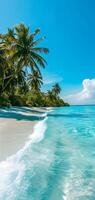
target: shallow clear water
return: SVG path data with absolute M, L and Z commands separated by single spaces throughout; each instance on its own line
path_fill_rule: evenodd
M 53 111 L 48 113 L 48 117 L 44 120 L 38 123 L 35 128 L 34 133 L 26 144 L 24 148 L 15 155 L 0 164 L 0 200 L 95 200 L 95 106 L 73 106 L 66 108 L 57 108 Z

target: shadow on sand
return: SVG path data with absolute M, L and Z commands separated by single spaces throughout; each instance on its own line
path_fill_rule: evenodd
M 42 120 L 44 119 L 44 116 L 40 115 L 45 113 L 43 112 L 36 111 L 30 108 L 20 107 L 13 107 L 11 108 L 0 108 L 0 118 L 12 119 L 21 120 L 33 121 Z M 35 114 L 35 116 L 31 115 L 34 114 Z

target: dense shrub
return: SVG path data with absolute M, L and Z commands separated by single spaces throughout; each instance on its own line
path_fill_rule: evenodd
M 22 106 L 26 104 L 24 97 L 25 96 L 17 95 L 13 95 L 15 96 L 10 96 L 9 98 L 12 106 Z
M 43 100 L 43 96 L 41 92 L 37 91 L 30 91 L 27 95 L 26 105 L 30 106 L 34 106 L 38 107 L 39 106 L 43 106 L 44 102 Z
M 1 95 L 0 98 L 0 106 L 4 107 L 3 106 L 5 107 L 6 105 L 7 107 L 11 106 L 11 101 L 9 99 L 8 95 L 5 93 Z

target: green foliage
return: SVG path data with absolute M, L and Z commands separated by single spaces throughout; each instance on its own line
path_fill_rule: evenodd
M 38 71 L 33 71 L 33 73 L 31 74 L 29 74 L 28 82 L 31 89 L 34 89 L 36 91 L 37 90 L 38 91 L 39 90 L 40 91 L 41 86 L 43 83 L 42 77 L 41 74 L 40 75 Z
M 39 106 L 43 106 L 43 96 L 41 92 L 36 90 L 31 90 L 27 95 L 27 99 L 26 104 L 29 106 L 34 106 L 38 107 Z
M 26 105 L 26 100 L 24 96 L 22 95 L 13 95 L 15 96 L 10 96 L 9 98 L 12 106 L 22 106 Z
M 53 85 L 52 90 L 52 94 L 57 98 L 61 91 L 61 89 L 58 83 L 57 83 Z
M 44 59 L 43 55 L 49 52 L 48 48 L 40 47 L 38 46 L 40 41 L 41 42 L 42 41 L 46 38 L 44 37 L 37 38 L 37 36 L 40 32 L 40 29 L 36 29 L 33 33 L 31 33 L 29 27 L 27 27 L 23 24 L 18 24 L 20 25 L 16 26 L 12 29 L 8 29 L 7 33 L 5 34 L 0 34 L 0 106 L 11 106 L 9 105 L 17 106 L 21 106 L 25 105 L 30 106 L 63 106 L 68 105 L 59 97 L 61 90 L 61 89 L 58 83 L 55 84 L 46 94 L 41 92 L 41 87 L 43 83 L 43 78 L 41 72 L 41 67 L 45 68 L 46 64 L 47 64 L 45 59 Z
M 8 95 L 5 93 L 1 95 L 0 98 L 0 106 L 4 107 L 8 106 L 7 107 L 11 106 L 11 101 L 9 99 Z

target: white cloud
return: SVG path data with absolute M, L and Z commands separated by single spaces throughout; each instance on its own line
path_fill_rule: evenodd
M 43 81 L 45 85 L 54 84 L 52 83 L 60 82 L 64 79 L 63 78 L 56 75 L 52 75 L 54 76 L 49 76 L 45 77 Z
M 79 105 L 84 104 L 95 104 L 95 79 L 84 79 L 82 83 L 82 91 L 68 96 L 64 99 L 66 100 L 71 104 L 81 104 Z

